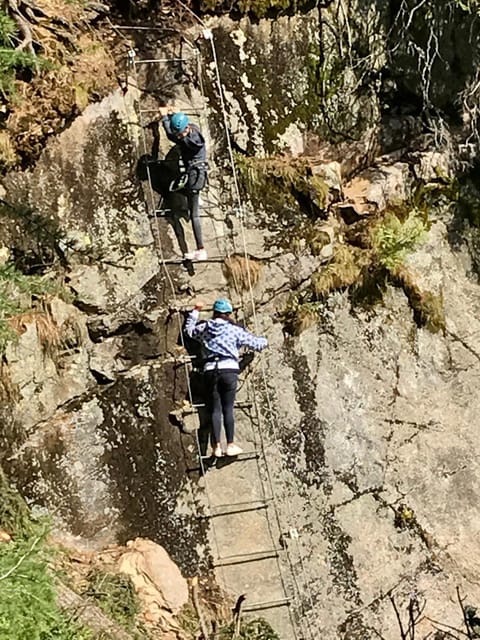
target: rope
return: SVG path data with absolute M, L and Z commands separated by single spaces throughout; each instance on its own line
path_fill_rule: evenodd
M 238 209 L 241 215 L 238 215 L 244 256 L 246 260 L 249 299 L 251 307 L 255 332 L 259 333 L 259 328 L 250 270 L 248 266 L 248 255 L 243 212 L 243 205 L 241 197 L 239 184 L 228 125 L 228 119 L 224 99 L 224 93 L 218 66 L 218 62 L 213 37 L 209 37 L 215 68 L 215 73 L 225 129 L 226 139 L 230 161 L 232 165 L 232 176 Z M 279 442 L 277 421 L 273 410 L 271 394 L 267 381 L 265 360 L 262 354 L 260 360 L 262 383 L 274 439 Z M 307 579 L 305 566 L 298 538 L 294 538 L 300 562 L 303 582 L 308 595 L 309 603 L 312 610 L 314 609 L 314 598 Z M 282 530 L 278 509 L 278 500 L 275 493 L 273 480 L 265 456 L 265 465 L 268 481 L 271 488 L 275 510 L 275 514 L 280 531 Z M 257 409 L 257 416 L 259 423 L 259 431 L 262 444 L 262 451 L 265 452 L 261 414 L 259 410 L 254 387 L 252 393 Z M 288 559 L 296 587 L 300 593 L 292 561 L 287 551 L 286 555 Z M 306 618 L 309 633 L 312 639 L 315 640 L 319 637 L 313 631 L 310 620 Z M 293 523 L 293 516 L 288 499 L 286 503 L 289 522 Z

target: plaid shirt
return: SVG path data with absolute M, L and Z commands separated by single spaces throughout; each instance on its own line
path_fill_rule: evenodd
M 222 359 L 217 363 L 211 362 L 206 364 L 205 371 L 217 367 L 238 369 L 239 349 L 243 347 L 256 351 L 261 351 L 268 346 L 267 338 L 256 336 L 240 326 L 219 318 L 198 322 L 199 311 L 194 309 L 188 315 L 185 325 L 185 331 L 190 337 L 200 341 L 206 350 L 206 358 L 218 356 Z

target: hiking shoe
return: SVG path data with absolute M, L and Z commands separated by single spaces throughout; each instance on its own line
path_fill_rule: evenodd
M 213 456 L 217 458 L 223 457 L 224 454 L 220 443 L 218 443 L 213 450 Z
M 234 456 L 238 455 L 244 451 L 238 446 L 232 443 L 233 444 L 228 444 L 226 452 L 227 457 L 228 456 Z
M 204 249 L 198 249 L 198 250 L 191 252 L 185 253 L 183 257 L 187 260 L 196 261 L 203 261 L 207 260 L 208 256 L 207 251 Z

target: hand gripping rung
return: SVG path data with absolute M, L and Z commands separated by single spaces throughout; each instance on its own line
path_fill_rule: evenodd
M 239 564 L 243 564 L 251 562 L 255 562 L 274 558 L 278 558 L 280 550 L 276 549 L 252 553 L 248 554 L 243 554 L 232 556 L 227 556 L 222 558 L 218 558 L 214 563 L 214 566 L 226 566 Z

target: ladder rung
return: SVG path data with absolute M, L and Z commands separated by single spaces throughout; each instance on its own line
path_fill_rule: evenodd
M 166 208 L 160 208 L 155 210 L 156 216 L 160 217 L 172 212 L 172 209 Z M 217 205 L 213 203 L 204 202 L 206 203 L 201 202 L 199 205 L 200 210 L 201 209 L 209 209 L 218 208 L 218 205 Z M 176 192 L 172 192 L 170 193 L 174 193 Z
M 169 259 L 163 260 L 163 263 L 168 266 L 169 265 L 181 265 L 185 263 L 190 262 L 197 265 L 212 263 L 223 263 L 225 258 L 221 257 L 216 257 L 212 258 L 208 258 L 207 260 L 197 261 L 193 260 L 188 260 L 184 258 Z
M 225 566 L 239 564 L 264 560 L 273 558 L 277 558 L 279 554 L 279 550 L 275 549 L 274 550 L 250 553 L 251 554 L 243 554 L 223 557 L 218 559 L 214 562 L 214 566 Z
M 244 402 L 239 401 L 234 403 L 234 406 L 238 408 L 251 408 L 253 405 L 253 403 L 244 401 Z M 208 406 L 204 403 L 195 403 L 191 405 L 193 409 L 204 408 Z M 187 310 L 189 309 L 185 309 L 185 311 Z
M 243 461 L 247 460 L 256 459 L 260 457 L 259 452 L 255 451 L 249 452 L 243 452 L 235 456 L 222 456 L 216 460 L 222 461 L 226 460 L 235 461 Z M 200 458 L 206 460 L 214 458 L 213 455 L 205 455 Z
M 156 214 L 155 217 L 158 218 L 174 218 L 172 217 L 176 214 L 170 215 L 166 213 L 167 214 Z M 202 218 L 207 218 L 212 219 L 212 216 L 206 213 L 204 214 L 199 214 L 199 217 Z M 185 218 L 186 217 L 182 214 L 178 214 L 181 218 Z
M 245 604 L 241 606 L 241 611 L 245 613 L 286 606 L 290 606 L 292 601 L 288 598 L 281 599 L 272 601 L 268 601 L 250 604 Z
M 205 517 L 214 517 L 234 514 L 265 509 L 268 507 L 268 503 L 272 498 L 268 499 L 220 505 L 210 507 L 210 513 Z
M 206 111 L 206 107 L 202 107 L 204 108 L 194 108 L 182 109 L 182 112 L 188 115 L 191 114 L 195 114 L 202 113 Z M 157 108 L 155 109 L 139 109 L 140 114 L 141 113 L 158 113 L 159 109 Z
M 137 65 L 140 64 L 163 63 L 170 63 L 186 62 L 195 58 L 193 56 L 188 58 L 169 58 L 147 59 L 139 59 L 141 60 L 133 59 L 133 63 Z

